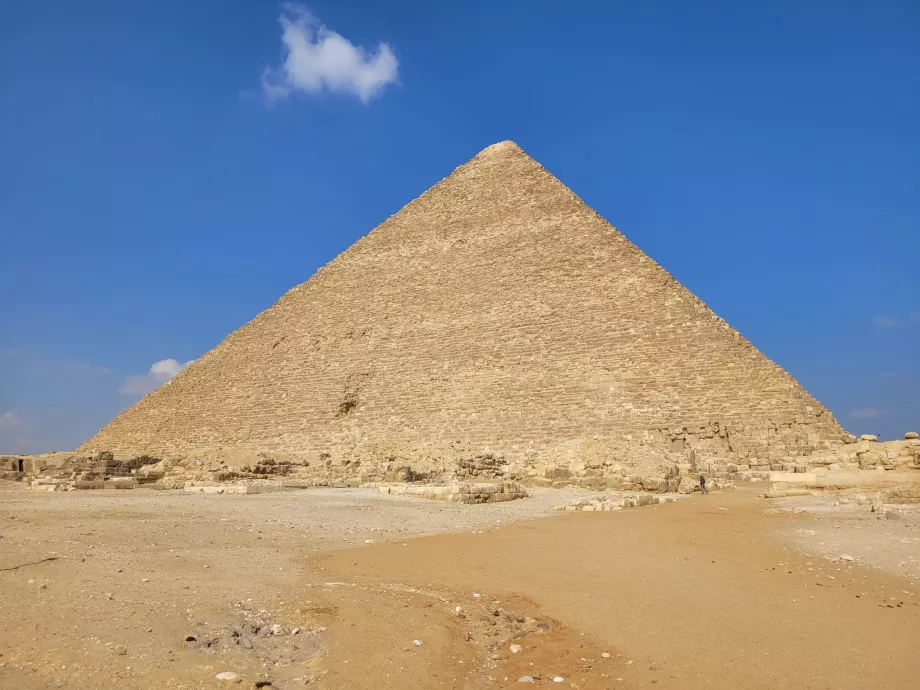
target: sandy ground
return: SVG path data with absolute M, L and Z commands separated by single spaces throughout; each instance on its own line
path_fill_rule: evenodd
M 838 560 L 841 555 L 851 555 L 855 561 L 865 566 L 890 572 L 920 584 L 920 507 L 902 507 L 887 518 L 885 512 L 873 513 L 865 505 L 859 506 L 854 503 L 842 504 L 833 497 L 816 497 L 809 496 L 779 499 L 770 502 L 768 510 L 789 512 L 807 519 L 790 523 L 783 521 L 780 525 L 781 535 L 790 540 L 802 553 Z
M 248 496 L 187 494 L 147 491 L 42 493 L 7 484 L 0 492 L 0 688 L 211 688 L 215 687 L 430 688 L 532 687 L 518 679 L 532 676 L 535 686 L 590 688 L 911 688 L 920 676 L 920 589 L 916 574 L 920 529 L 914 513 L 896 521 L 879 520 L 866 509 L 763 501 L 751 490 L 709 494 L 673 504 L 608 513 L 553 513 L 551 507 L 587 492 L 538 492 L 536 499 L 484 506 L 442 504 L 360 490 L 312 490 Z M 220 672 L 237 673 L 239 685 L 214 678 Z

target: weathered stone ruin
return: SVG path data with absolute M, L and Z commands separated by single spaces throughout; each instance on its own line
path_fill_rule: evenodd
M 920 440 L 915 432 L 907 432 L 903 441 L 877 442 L 874 436 L 851 437 L 846 446 L 811 455 L 806 463 L 784 464 L 779 471 L 769 472 L 770 488 L 764 495 L 769 498 L 774 498 L 832 492 L 840 495 L 842 501 L 870 505 L 874 511 L 890 507 L 914 506 L 920 503 Z
M 14 481 L 20 481 L 29 473 L 39 472 L 41 468 L 35 466 L 34 460 L 27 456 L 0 456 L 0 479 L 4 479 Z
M 0 458 L 3 468 L 9 463 L 20 471 L 3 473 L 0 478 L 19 480 L 28 479 L 32 488 L 52 491 L 74 489 L 130 489 L 142 484 L 151 484 L 162 479 L 165 473 L 155 467 L 161 460 L 145 455 L 128 458 L 117 458 L 108 452 L 97 452 L 90 454 L 68 453 L 51 453 L 35 456 L 15 456 Z

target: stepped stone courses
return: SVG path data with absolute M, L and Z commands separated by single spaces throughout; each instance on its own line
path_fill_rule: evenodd
M 157 390 L 128 409 L 77 450 L 171 459 L 216 458 L 235 452 L 289 457 L 316 468 L 332 463 L 356 475 L 362 462 L 389 467 L 403 459 L 453 467 L 460 457 L 494 456 L 513 469 L 550 463 L 561 471 L 581 471 L 611 467 L 622 443 L 643 443 L 663 457 L 662 464 L 685 462 L 687 455 L 759 466 L 840 444 L 847 437 L 829 411 L 631 242 L 510 141 L 486 149 L 397 213 Z

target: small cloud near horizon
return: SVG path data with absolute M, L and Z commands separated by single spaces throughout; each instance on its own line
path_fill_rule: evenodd
M 914 311 L 908 314 L 896 317 L 881 315 L 876 316 L 872 319 L 872 323 L 876 326 L 882 328 L 893 328 L 901 326 L 905 324 L 920 324 L 920 311 Z
M 263 95 L 270 102 L 281 100 L 296 92 L 319 94 L 325 91 L 352 94 L 365 104 L 382 93 L 386 86 L 398 80 L 398 61 L 388 45 L 381 41 L 373 52 L 353 44 L 340 34 L 330 29 L 301 5 L 290 3 L 284 5 L 279 21 L 282 28 L 283 62 L 277 69 L 265 68 L 261 81 Z
M 0 429 L 12 429 L 23 425 L 23 421 L 14 410 L 9 410 L 0 416 Z
M 873 318 L 873 322 L 876 326 L 884 328 L 892 328 L 898 326 L 898 320 L 894 318 L 880 315 Z
M 154 363 L 146 374 L 128 376 L 118 392 L 123 395 L 130 396 L 142 396 L 151 392 L 163 384 L 169 381 L 194 360 L 182 363 L 175 359 L 169 358 Z
M 849 413 L 848 418 L 852 420 L 873 420 L 878 419 L 884 416 L 884 412 L 873 408 L 860 408 Z

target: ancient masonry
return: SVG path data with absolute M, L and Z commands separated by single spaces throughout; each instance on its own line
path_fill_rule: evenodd
M 506 477 L 626 474 L 635 455 L 654 459 L 648 473 L 686 462 L 719 462 L 756 470 L 841 444 L 848 437 L 828 411 L 782 370 L 511 141 L 490 146 L 387 220 L 156 391 L 129 408 L 77 450 L 84 453 L 107 451 L 121 457 L 149 456 L 187 464 L 224 458 L 271 458 L 301 467 L 358 476 L 372 466 L 382 473 L 397 465 L 443 467 L 484 460 L 514 470 Z

